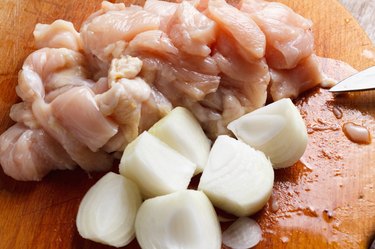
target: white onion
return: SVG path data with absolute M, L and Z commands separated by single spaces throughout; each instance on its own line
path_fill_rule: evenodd
M 207 161 L 211 145 L 211 141 L 206 136 L 198 121 L 196 119 L 188 110 L 182 107 L 176 107 L 166 116 L 153 125 L 149 130 L 151 134 L 157 137 L 164 142 L 190 160 L 197 165 L 197 168 L 195 174 L 202 172 Z
M 91 187 L 82 200 L 80 204 L 77 216 L 76 223 L 78 231 L 82 237 L 88 239 L 101 243 L 117 247 L 125 246 L 133 240 L 135 233 L 134 224 L 137 211 L 142 201 L 140 193 L 137 186 L 131 181 L 115 173 L 109 172 L 98 181 L 95 185 Z
M 262 238 L 262 232 L 260 226 L 252 219 L 246 217 L 242 217 L 237 220 L 227 229 L 223 233 L 223 244 L 233 249 L 247 249 L 253 247 L 259 243 Z
M 228 136 L 224 135 L 218 137 L 213 146 L 209 156 L 208 162 L 201 177 L 198 189 L 203 191 L 215 206 L 231 214 L 238 216 L 247 216 L 253 214 L 261 209 L 267 202 L 272 192 L 274 177 L 274 172 L 271 163 L 262 152 L 255 150 L 248 145 Z
M 214 208 L 206 196 L 202 192 L 193 190 L 184 190 L 167 195 L 153 198 L 146 200 L 141 206 L 138 212 L 135 223 L 136 237 L 142 249 L 221 249 L 221 229 Z
M 148 198 L 166 194 L 185 189 L 187 188 L 196 168 L 196 165 L 176 151 L 160 140 L 147 132 L 143 132 L 140 136 L 127 146 L 123 154 L 120 164 L 120 174 L 134 181 L 139 187 L 143 197 Z
M 297 108 L 290 99 L 282 99 L 254 111 L 243 116 L 238 119 L 233 121 L 228 125 L 228 129 L 232 131 L 238 139 L 263 152 L 270 158 L 274 168 L 284 168 L 292 165 L 300 159 L 306 149 L 307 143 L 307 132 L 305 124 Z

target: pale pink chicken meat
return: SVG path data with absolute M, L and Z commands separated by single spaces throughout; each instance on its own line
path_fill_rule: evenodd
M 269 71 L 265 59 L 254 60 L 251 62 L 243 58 L 250 52 L 244 51 L 240 51 L 236 45 L 236 41 L 229 34 L 221 33 L 217 39 L 215 51 L 213 57 L 221 72 L 220 76 L 221 78 L 219 87 L 217 91 L 209 95 L 202 101 L 198 104 L 192 104 L 191 109 L 196 112 L 196 115 L 202 118 L 201 122 L 208 135 L 213 138 L 220 134 L 230 134 L 226 128 L 227 124 L 237 118 L 248 112 L 260 107 L 265 104 L 267 96 L 267 89 L 270 78 Z M 211 116 L 215 118 L 206 119 Z
M 94 93 L 87 87 L 74 87 L 55 98 L 51 103 L 51 107 L 53 114 L 57 121 L 59 123 L 75 137 L 93 151 L 96 151 L 104 145 L 113 136 L 117 133 L 118 125 L 104 116 L 100 111 L 95 99 Z
M 88 146 L 95 151 L 106 143 L 117 131 L 117 126 L 105 118 L 97 109 L 93 93 L 88 89 L 95 83 L 85 78 L 88 74 L 85 68 L 85 64 L 83 56 L 79 53 L 68 49 L 56 49 L 44 48 L 33 53 L 26 59 L 23 68 L 20 74 L 19 82 L 17 91 L 18 95 L 28 102 L 34 102 L 38 99 L 44 99 L 52 103 L 53 114 L 69 132 L 84 144 Z M 84 110 L 86 115 L 82 115 L 78 112 L 80 107 Z M 86 88 L 85 94 L 78 95 L 83 92 Z M 95 132 L 90 131 L 90 126 Z M 22 97 L 29 95 L 33 97 Z
M 205 99 L 199 102 L 187 101 L 185 102 L 185 106 L 190 109 L 200 122 L 202 126 L 209 138 L 214 139 L 219 135 L 224 134 L 231 134 L 226 127 L 229 122 L 245 114 L 246 112 L 245 108 L 242 104 L 246 101 L 244 96 L 234 95 L 236 91 L 235 89 L 228 89 L 224 87 L 220 87 L 217 91 L 211 94 L 207 95 Z
M 185 53 L 176 48 L 172 41 L 166 33 L 160 30 L 154 30 L 150 31 L 146 31 L 139 34 L 129 43 L 124 53 L 133 56 L 137 56 L 144 59 L 149 58 L 157 58 L 170 63 L 176 68 L 183 68 L 192 71 L 210 75 L 218 75 L 220 71 L 217 66 L 215 61 L 209 56 L 201 57 L 203 56 L 196 56 Z
M 167 27 L 167 33 L 171 39 L 173 43 L 180 51 L 188 54 L 200 56 L 204 57 L 209 55 L 211 52 L 210 45 L 215 41 L 216 33 L 216 23 L 207 17 L 196 9 L 189 3 L 183 1 L 178 7 L 174 14 L 169 21 Z
M 151 87 L 151 94 L 148 99 L 148 100 L 142 103 L 141 116 L 140 122 L 139 125 L 139 131 L 149 130 L 148 129 L 154 124 L 163 117 L 167 115 L 172 109 L 172 105 L 168 99 L 157 89 L 155 87 Z
M 18 167 L 19 161 L 15 161 L 13 157 L 4 161 L 13 162 L 6 164 L 16 168 L 22 168 L 22 175 L 19 179 L 26 180 L 36 180 L 53 169 L 65 169 L 77 164 L 87 170 L 101 170 L 108 169 L 112 166 L 113 158 L 104 152 L 92 152 L 85 144 L 100 146 L 105 144 L 110 137 L 117 132 L 117 126 L 112 124 L 106 127 L 105 117 L 96 111 L 96 117 L 91 117 L 89 108 L 84 107 L 81 113 L 73 112 L 65 107 L 61 112 L 61 99 L 63 95 L 75 111 L 79 104 L 71 102 L 72 98 L 67 98 L 73 92 L 77 95 L 76 89 L 82 87 L 89 89 L 95 82 L 84 78 L 89 75 L 85 67 L 85 61 L 83 55 L 75 51 L 63 48 L 58 49 L 50 48 L 44 48 L 33 53 L 26 59 L 20 74 L 17 92 L 24 102 L 17 104 L 12 108 L 11 117 L 16 121 L 27 125 L 30 129 L 25 131 L 22 138 L 13 151 L 22 147 L 25 155 L 29 153 L 30 161 Z M 69 167 L 60 167 L 59 163 L 43 158 L 36 149 L 43 145 L 38 143 L 48 136 L 57 145 L 51 148 L 57 147 L 69 160 Z M 100 130 L 101 126 L 111 131 L 109 136 L 100 132 L 87 136 L 88 130 L 83 128 L 84 122 L 88 128 Z M 60 123 L 56 121 L 56 116 L 65 124 L 70 131 L 63 128 Z M 42 135 L 36 137 L 35 129 L 43 131 Z M 81 95 L 79 101 L 85 102 Z M 93 96 L 90 103 L 95 104 Z M 51 104 L 45 102 L 49 97 Z M 80 117 L 80 123 L 74 122 Z M 12 177 L 16 178 L 15 173 L 12 173 Z M 43 155 L 48 156 L 47 150 Z M 52 112 L 52 104 L 55 110 Z M 88 121 L 96 121 L 88 124 Z M 6 154 L 0 157 L 5 158 Z M 11 172 L 10 167 L 7 172 Z
M 323 80 L 322 74 L 317 57 L 318 56 L 313 55 L 301 61 L 298 66 L 292 69 L 288 70 L 283 70 L 271 69 L 270 72 L 271 78 L 270 95 L 274 101 L 278 100 L 282 98 L 295 98 L 299 96 L 299 94 L 311 88 L 320 84 Z
M 182 104 L 179 100 L 183 96 L 197 100 L 205 98 L 203 97 L 217 89 L 220 79 L 217 75 L 219 71 L 215 61 L 209 57 L 192 56 L 179 52 L 167 35 L 162 31 L 146 31 L 136 36 L 129 44 L 124 53 L 134 56 L 138 56 L 143 61 L 143 65 L 141 73 L 146 82 L 153 85 L 175 105 Z
M 148 81 L 150 83 L 154 84 L 158 90 L 170 100 L 173 105 L 183 105 L 186 98 L 196 101 L 202 100 L 208 94 L 216 91 L 220 82 L 220 78 L 219 76 L 204 74 L 193 71 L 191 71 L 181 67 L 175 67 L 170 63 L 162 60 L 149 58 L 144 58 L 143 63 L 144 65 L 141 72 Z
M 45 132 L 41 129 L 30 129 L 20 124 L 16 124 L 8 129 L 7 131 L 0 136 L 0 162 L 6 174 L 18 180 L 41 180 L 51 169 L 73 169 L 76 165 L 74 161 L 71 160 L 69 156 L 61 146 Z
M 138 77 L 134 79 L 130 80 L 121 79 L 118 83 L 112 85 L 110 89 L 96 98 L 96 100 L 100 107 L 101 112 L 111 118 L 114 122 L 118 124 L 120 129 L 117 131 L 123 135 L 121 147 L 115 150 L 123 150 L 126 145 L 131 141 L 136 138 L 139 133 L 139 124 L 141 117 L 141 110 L 142 102 L 147 100 L 149 98 L 151 90 L 148 84 Z
M 166 31 L 167 30 L 167 26 L 170 20 L 176 11 L 179 5 L 179 4 L 176 3 L 159 0 L 149 0 L 145 2 L 144 6 L 144 10 L 155 14 L 159 16 L 160 18 L 160 30 Z
M 304 18 L 285 5 L 274 2 L 269 2 L 262 0 L 241 0 L 241 10 L 249 14 L 251 17 L 265 34 L 267 43 L 266 54 L 267 62 L 271 68 L 282 69 L 290 69 L 296 67 L 299 62 L 313 53 L 313 48 L 314 42 L 312 30 L 312 22 Z
M 89 84 L 89 81 L 85 82 L 82 79 L 89 75 L 85 68 L 85 60 L 83 55 L 75 51 L 63 48 L 55 49 L 57 48 L 44 48 L 34 52 L 27 57 L 19 74 L 18 84 L 16 88 L 17 94 L 26 102 L 32 102 L 40 98 L 44 98 L 48 93 L 60 88 L 64 85 L 76 85 Z M 67 70 L 71 70 L 67 78 L 74 78 L 69 81 L 66 77 L 62 80 L 59 80 L 53 75 L 58 74 L 64 76 Z
M 174 67 L 184 68 L 188 70 L 210 75 L 218 75 L 220 71 L 219 70 L 216 63 L 211 56 L 196 56 L 185 53 L 178 50 L 173 43 L 166 33 L 160 30 L 154 30 L 150 31 L 146 31 L 139 34 L 129 43 L 124 53 L 133 56 L 137 56 L 141 58 L 156 58 L 164 60 L 169 62 L 174 65 Z
M 173 58 L 179 54 L 179 50 L 175 47 L 172 41 L 164 31 L 158 30 L 153 30 L 149 31 L 146 31 L 136 35 L 132 41 L 130 41 L 125 51 L 125 53 L 132 56 L 146 55 L 153 56 L 157 56 L 169 60 L 173 60 Z
M 34 116 L 32 112 L 32 103 L 21 102 L 20 103 L 14 104 L 11 108 L 10 113 L 9 115 L 12 120 L 16 122 L 24 125 L 32 129 L 39 128 L 39 125 Z
M 189 70 L 197 72 L 204 74 L 215 76 L 219 75 L 220 71 L 220 70 L 216 62 L 212 56 L 202 57 L 198 56 L 194 56 L 181 53 L 180 53 L 178 58 L 175 58 L 173 61 L 174 64 Z
M 57 20 L 50 25 L 46 24 L 37 24 L 33 33 L 36 47 L 39 48 L 49 47 L 50 48 L 65 48 L 77 51 L 83 50 L 83 44 L 81 38 L 79 34 L 75 29 L 72 23 L 62 20 Z
M 52 169 L 72 169 L 76 165 L 87 171 L 108 170 L 112 167 L 114 159 L 119 157 L 127 144 L 169 112 L 174 106 L 185 106 L 197 117 L 208 136 L 214 139 L 220 134 L 229 134 L 227 124 L 237 118 L 264 105 L 268 95 L 274 100 L 286 97 L 296 98 L 300 93 L 318 85 L 322 79 L 321 72 L 313 50 L 312 22 L 298 15 L 285 5 L 258 0 L 244 0 L 235 5 L 222 0 L 195 0 L 173 3 L 156 0 L 148 0 L 143 7 L 103 2 L 100 9 L 87 18 L 78 33 L 71 23 L 59 20 L 49 25 L 41 24 L 36 27 L 34 34 L 38 49 L 27 58 L 19 74 L 19 81 L 16 90 L 23 102 L 14 105 L 9 116 L 18 123 L 0 136 L 0 161 L 5 173 L 19 180 L 39 180 Z
M 119 151 L 123 151 L 126 145 L 133 140 L 142 132 L 150 127 L 150 123 L 154 123 L 169 112 L 172 108 L 170 102 L 155 88 L 146 83 L 142 78 L 138 77 L 142 67 L 142 61 L 137 58 L 129 56 L 124 56 L 118 59 L 113 59 L 108 74 L 108 90 L 95 96 L 96 101 L 102 114 L 106 115 L 119 125 L 119 129 L 115 137 L 104 146 L 106 151 L 110 152 Z
M 76 138 L 67 130 L 61 126 L 54 116 L 52 110 L 51 105 L 46 103 L 42 100 L 38 100 L 33 103 L 32 109 L 35 116 L 41 127 L 63 147 L 72 159 L 75 162 L 82 168 L 88 171 L 92 171 L 109 170 L 112 166 L 113 162 L 113 158 L 108 154 L 103 151 L 99 150 L 94 152 Z
M 216 22 L 221 30 L 233 36 L 235 40 L 241 48 L 249 52 L 249 59 L 255 58 L 256 59 L 262 58 L 264 56 L 265 52 L 266 41 L 265 36 L 256 23 L 252 19 L 249 15 L 230 5 L 223 0 L 209 0 L 208 4 L 207 13 L 208 17 L 209 17 Z
M 235 43 L 231 37 L 224 34 L 219 36 L 217 43 L 217 51 L 214 56 L 215 60 L 224 76 L 224 81 L 222 86 L 226 88 L 232 88 L 237 89 L 237 94 L 242 94 L 246 97 L 247 103 L 242 104 L 247 112 L 251 111 L 264 105 L 267 97 L 267 89 L 270 78 L 267 64 L 264 58 L 248 62 L 238 50 L 236 50 Z
M 94 14 L 94 17 L 88 19 L 81 28 L 80 32 L 84 45 L 85 51 L 90 54 L 98 58 L 101 62 L 105 62 L 108 66 L 112 57 L 108 56 L 109 52 L 105 51 L 107 47 L 112 45 L 119 41 L 128 42 L 134 38 L 138 34 L 145 31 L 158 29 L 160 25 L 160 19 L 158 15 L 145 11 L 141 6 L 133 6 L 126 8 L 107 11 L 99 15 Z

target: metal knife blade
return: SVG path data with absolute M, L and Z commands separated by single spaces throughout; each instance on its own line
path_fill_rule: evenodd
M 375 66 L 374 66 L 353 75 L 336 84 L 336 85 L 329 89 L 330 92 L 338 93 L 343 92 L 361 91 L 374 90 L 375 88 Z

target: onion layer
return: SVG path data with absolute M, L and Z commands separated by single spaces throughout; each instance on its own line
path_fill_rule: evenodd
M 120 164 L 120 174 L 134 181 L 139 187 L 143 197 L 148 198 L 166 194 L 186 189 L 193 175 L 196 168 L 196 165 L 176 151 L 160 140 L 147 132 L 143 132 L 140 136 L 127 146 L 123 154 Z
M 299 160 L 303 154 L 307 146 L 307 132 L 305 124 L 297 108 L 290 99 L 282 99 L 277 101 L 245 115 L 232 122 L 228 125 L 228 129 L 232 131 L 238 139 L 248 144 L 254 148 L 263 152 L 270 158 L 274 168 L 283 168 L 291 166 Z
M 136 214 L 142 200 L 137 186 L 131 181 L 115 173 L 109 172 L 98 181 L 95 185 L 91 187 L 82 200 L 80 204 L 77 216 L 76 223 L 79 232 L 82 237 L 88 239 L 101 243 L 117 247 L 125 246 L 133 240 L 135 234 L 134 225 Z
M 137 215 L 135 225 L 137 239 L 142 249 L 174 249 L 178 248 L 191 249 L 221 249 L 221 229 L 213 206 L 203 192 L 192 190 L 184 190 L 167 195 L 153 198 L 145 201 L 140 208 Z
M 242 217 L 237 220 L 229 227 L 224 231 L 223 236 L 223 244 L 233 249 L 247 249 L 253 247 L 258 244 L 262 237 L 262 232 L 260 226 L 252 219 L 246 217 Z
M 151 134 L 157 137 L 164 142 L 190 160 L 197 165 L 197 168 L 195 174 L 202 172 L 204 167 L 206 164 L 211 145 L 211 141 L 206 136 L 198 121 L 196 119 L 186 108 L 180 107 L 176 107 L 166 116 L 151 127 L 149 131 Z
M 265 205 L 271 194 L 274 180 L 274 172 L 271 163 L 262 152 L 255 150 L 248 145 L 228 136 L 224 135 L 218 137 L 214 144 L 209 156 L 208 162 L 201 177 L 198 189 L 203 191 L 209 198 L 215 206 L 224 210 L 229 213 L 239 216 L 247 216 L 253 214 L 258 211 Z

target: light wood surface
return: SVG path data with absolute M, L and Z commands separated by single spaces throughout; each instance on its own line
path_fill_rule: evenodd
M 355 0 L 357 1 L 349 0 L 340 0 L 340 1 L 357 20 L 367 33 L 374 44 L 375 44 L 375 14 L 374 16 L 375 10 L 375 1 L 371 0 Z
M 318 90 L 297 101 L 310 132 L 308 149 L 301 162 L 288 169 L 276 171 L 275 187 L 273 197 L 268 204 L 256 217 L 262 227 L 264 240 L 256 248 L 367 248 L 375 233 L 375 142 L 368 146 L 354 144 L 345 137 L 341 129 L 343 123 L 352 121 L 365 125 L 375 136 L 375 98 L 373 93 L 354 95 L 347 95 L 335 98 L 324 90 Z M 109 248 L 83 239 L 76 232 L 75 218 L 79 203 L 88 188 L 94 184 L 101 174 L 88 175 L 81 170 L 70 171 L 54 172 L 45 177 L 42 182 L 17 182 L 7 177 L 0 170 L 0 248 L 8 249 L 29 248 L 65 248 L 84 249 Z M 0 53 L 2 57 L 0 61 L 0 131 L 4 130 L 12 123 L 8 116 L 10 107 L 17 99 L 14 89 L 17 81 L 17 73 L 24 59 L 33 49 L 32 31 L 37 22 L 49 23 L 56 19 L 60 18 L 75 22 L 77 28 L 88 14 L 98 8 L 100 1 L 46 0 L 0 1 Z M 339 59 L 349 63 L 359 70 L 375 64 L 374 58 L 364 55 L 364 51 L 375 51 L 369 39 L 351 15 L 335 0 L 282 0 L 287 4 L 314 22 L 316 50 L 319 55 Z M 335 105 L 343 111 L 343 118 L 337 120 L 331 111 Z M 340 76 L 340 72 L 329 63 L 333 76 Z M 272 201 L 278 204 L 278 210 L 272 210 L 271 205 Z M 125 248 L 138 248 L 136 242 Z

